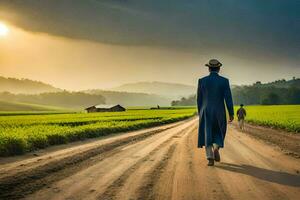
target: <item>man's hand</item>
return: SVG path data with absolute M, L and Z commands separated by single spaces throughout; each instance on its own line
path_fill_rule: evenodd
M 229 115 L 229 122 L 231 123 L 233 121 L 234 117 L 232 114 L 230 117 Z

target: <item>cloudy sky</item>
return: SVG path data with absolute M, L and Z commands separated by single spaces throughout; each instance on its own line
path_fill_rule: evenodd
M 265 82 L 283 78 L 300 77 L 300 0 L 164 0 L 15 0 L 0 0 L 0 22 L 4 23 L 9 29 L 9 33 L 5 36 L 0 37 L 0 75 L 21 78 L 28 78 L 44 81 L 59 87 L 74 90 L 92 88 L 108 88 L 124 83 L 142 81 L 158 81 L 195 84 L 197 79 L 207 73 L 204 64 L 211 58 L 218 58 L 225 65 L 222 74 L 230 78 L 232 84 L 248 84 L 259 80 Z

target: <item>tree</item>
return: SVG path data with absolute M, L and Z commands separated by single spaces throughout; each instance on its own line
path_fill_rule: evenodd
M 263 99 L 262 104 L 265 105 L 276 105 L 280 104 L 280 99 L 279 95 L 275 94 L 277 93 L 272 93 L 272 92 L 268 94 L 266 98 Z
M 196 95 L 191 95 L 193 96 L 189 96 L 188 98 L 183 97 L 179 100 L 173 100 L 171 103 L 172 106 L 191 106 L 196 105 Z

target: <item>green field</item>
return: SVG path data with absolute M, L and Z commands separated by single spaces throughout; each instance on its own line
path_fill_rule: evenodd
M 180 107 L 173 109 L 166 108 L 159 110 L 151 110 L 140 107 L 130 109 L 126 112 L 86 113 L 66 113 L 58 111 L 44 111 L 0 112 L 0 156 L 4 156 L 20 154 L 34 150 L 44 148 L 51 145 L 62 144 L 74 141 L 97 137 L 115 133 L 140 129 L 173 122 L 188 118 L 194 115 L 196 110 L 195 107 Z M 283 129 L 293 132 L 300 132 L 300 105 L 285 105 L 281 106 L 245 106 L 247 113 L 246 121 L 252 123 L 265 126 Z M 234 107 L 236 112 L 238 107 Z
M 300 105 L 278 105 L 274 106 L 245 106 L 247 113 L 246 121 L 252 123 L 254 123 L 260 125 L 271 127 L 282 129 L 293 132 L 300 132 Z M 238 108 L 239 107 L 235 107 L 235 112 Z
M 37 115 L 6 115 L 3 112 L 0 118 L 0 155 L 4 156 L 20 154 L 37 149 L 44 148 L 50 145 L 62 144 L 87 138 L 92 138 L 106 135 L 114 133 L 140 129 L 173 122 L 185 119 L 195 115 L 196 109 L 194 108 L 178 109 L 152 110 L 129 110 L 125 112 L 88 113 L 58 114 L 45 113 Z

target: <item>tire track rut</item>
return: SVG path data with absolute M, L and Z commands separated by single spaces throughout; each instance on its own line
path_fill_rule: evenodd
M 142 177 L 147 181 L 141 182 L 142 188 L 137 187 L 135 192 L 136 194 L 136 199 L 147 199 L 147 191 L 150 191 L 153 185 L 151 183 L 155 182 L 154 177 L 159 177 L 158 171 L 164 167 L 167 161 L 172 155 L 178 142 L 179 141 L 173 140 L 185 134 L 189 133 L 190 127 L 186 129 L 181 131 L 176 134 L 165 141 L 154 149 L 147 155 L 136 162 L 133 166 L 128 169 L 116 180 L 100 195 L 96 199 L 112 199 L 110 200 L 118 199 L 123 194 L 119 194 L 128 181 L 129 178 L 133 178 L 136 182 L 138 181 L 136 175 L 140 169 L 143 171 Z

